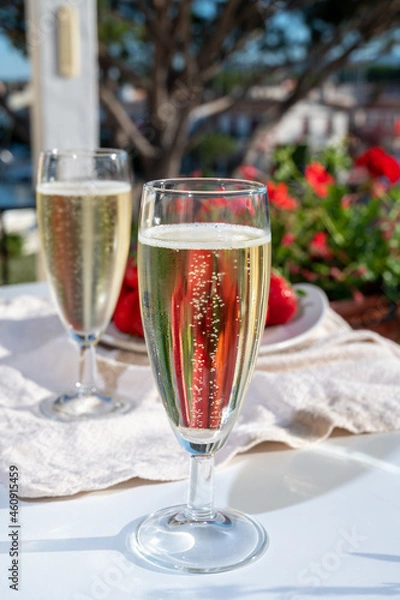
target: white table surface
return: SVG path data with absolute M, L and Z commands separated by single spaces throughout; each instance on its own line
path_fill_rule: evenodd
M 253 452 L 241 455 L 216 473 L 216 499 L 219 506 L 229 506 L 246 512 L 262 522 L 270 537 L 270 544 L 265 554 L 254 564 L 223 574 L 193 575 L 169 573 L 148 565 L 127 551 L 126 540 L 138 520 L 150 511 L 185 500 L 187 482 L 151 483 L 135 480 L 111 489 L 66 499 L 19 501 L 20 543 L 19 592 L 9 589 L 8 570 L 11 565 L 9 527 L 8 489 L 0 485 L 0 600 L 118 600 L 122 599 L 159 600 L 292 600 L 312 598 L 326 599 L 400 598 L 400 432 L 384 434 L 335 437 L 304 450 L 291 450 L 267 444 Z M 46 286 L 41 285 L 0 287 L 0 297 L 10 297 L 19 292 L 46 294 Z

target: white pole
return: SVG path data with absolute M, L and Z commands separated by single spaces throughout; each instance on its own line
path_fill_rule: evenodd
M 32 78 L 34 97 L 31 113 L 31 129 L 33 164 L 36 165 L 39 152 L 43 149 L 93 148 L 99 145 L 99 114 L 97 48 L 96 0 L 25 0 L 28 32 L 28 46 L 32 64 Z
M 96 148 L 99 143 L 99 110 L 97 44 L 97 25 L 96 0 L 25 0 L 28 37 L 27 42 L 32 65 L 33 103 L 31 107 L 31 145 L 34 176 L 33 184 L 36 184 L 36 167 L 39 153 L 43 149 L 63 149 Z M 43 257 L 40 251 L 37 257 L 37 279 L 44 279 Z

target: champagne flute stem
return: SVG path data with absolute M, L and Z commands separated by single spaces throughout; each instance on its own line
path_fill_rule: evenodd
M 95 348 L 93 342 L 86 340 L 80 343 L 79 377 L 78 382 L 76 385 L 79 391 L 79 393 L 84 395 L 93 393 L 96 389 L 97 370 Z
M 191 455 L 190 464 L 189 493 L 188 491 L 187 511 L 191 519 L 197 521 L 206 521 L 211 519 L 215 516 L 214 501 L 214 454 L 207 454 L 205 455 Z

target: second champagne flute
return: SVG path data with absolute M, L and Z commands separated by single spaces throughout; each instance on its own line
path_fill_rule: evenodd
M 79 379 L 74 388 L 56 398 L 50 398 L 41 403 L 41 410 L 46 416 L 62 420 L 72 420 L 97 417 L 118 412 L 125 412 L 132 407 L 127 400 L 117 399 L 99 391 L 96 386 L 96 369 L 95 346 L 110 320 L 120 291 L 130 245 L 132 210 L 132 193 L 128 156 L 124 151 L 111 149 L 101 149 L 94 151 L 50 151 L 41 153 L 39 161 L 37 191 L 37 213 L 39 230 L 48 281 L 61 319 L 66 329 L 79 346 L 81 355 L 80 360 Z

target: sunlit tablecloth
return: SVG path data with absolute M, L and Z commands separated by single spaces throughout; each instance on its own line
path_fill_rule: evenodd
M 179 479 L 187 475 L 188 462 L 186 453 L 176 441 L 161 405 L 145 355 L 99 349 L 99 378 L 110 390 L 130 398 L 135 406 L 130 413 L 112 418 L 69 423 L 46 420 L 38 412 L 38 403 L 50 394 L 65 391 L 77 378 L 77 349 L 64 332 L 50 299 L 21 294 L 13 298 L 0 300 L 0 477 L 5 480 L 10 464 L 17 464 L 21 473 L 21 497 L 64 496 L 87 490 L 102 489 L 134 477 L 155 480 Z M 265 441 L 278 441 L 296 449 L 326 438 L 337 427 L 356 433 L 389 431 L 400 428 L 400 346 L 368 331 L 352 331 L 337 314 L 328 308 L 321 323 L 306 342 L 287 351 L 260 357 L 242 411 L 226 444 L 217 454 L 217 464 L 223 465 L 235 455 Z

